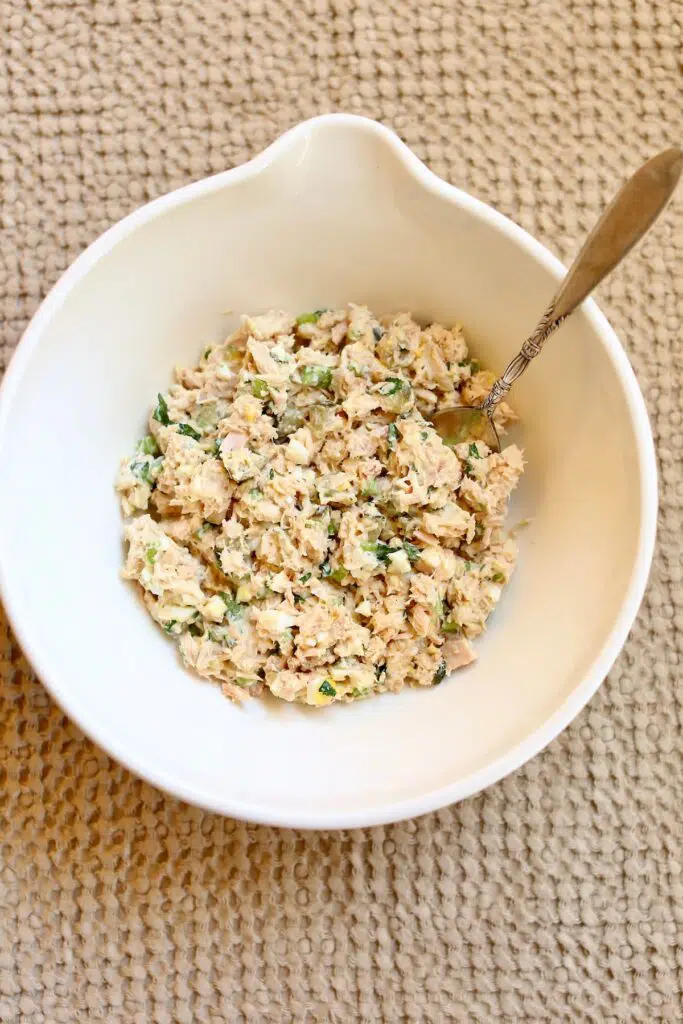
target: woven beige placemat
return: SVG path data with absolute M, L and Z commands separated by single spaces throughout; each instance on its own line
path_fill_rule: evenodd
M 397 826 L 337 834 L 302 834 L 248 826 L 188 808 L 140 782 L 93 747 L 57 710 L 28 668 L 2 619 L 0 626 L 0 1021 L 15 1024 L 223 1022 L 605 1022 L 683 1020 L 683 806 L 681 307 L 681 195 L 666 218 L 601 292 L 600 301 L 630 353 L 649 405 L 659 449 L 662 497 L 658 555 L 648 596 L 623 656 L 590 706 L 550 748 L 511 778 L 457 807 Z M 84 246 L 110 224 L 151 196 L 242 161 L 301 118 L 337 109 L 367 113 L 392 125 L 435 171 L 508 213 L 566 259 L 622 178 L 650 153 L 683 136 L 682 0 L 197 0 L 4 0 L 0 5 L 0 369 L 49 286 Z

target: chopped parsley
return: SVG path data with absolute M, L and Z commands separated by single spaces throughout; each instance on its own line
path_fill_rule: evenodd
M 380 394 L 387 396 L 394 395 L 408 387 L 405 381 L 404 381 L 399 378 L 391 377 L 381 384 L 378 389 Z
M 332 697 L 336 696 L 337 692 L 335 688 L 330 681 L 326 680 L 319 686 L 319 692 L 324 695 Z
M 468 454 L 469 458 L 481 459 L 482 457 L 478 449 L 476 442 L 469 443 Z
M 304 584 L 310 580 L 312 576 L 312 572 L 306 572 L 300 577 L 299 582 L 303 584 Z

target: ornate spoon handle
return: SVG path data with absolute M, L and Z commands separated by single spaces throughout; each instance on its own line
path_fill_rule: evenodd
M 482 407 L 490 416 L 498 403 L 504 398 L 512 385 L 524 372 L 533 358 L 537 356 L 548 338 L 604 278 L 625 256 L 647 231 L 667 203 L 677 184 L 683 169 L 683 151 L 673 146 L 649 160 L 624 184 L 603 214 L 579 252 L 562 282 L 559 289 L 536 328 L 493 386 Z

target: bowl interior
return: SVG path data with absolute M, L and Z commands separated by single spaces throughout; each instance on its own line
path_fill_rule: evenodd
M 256 166 L 183 191 L 133 216 L 81 258 L 41 309 L 8 376 L 0 416 L 0 576 L 10 617 L 30 658 L 59 701 L 92 737 L 135 770 L 181 796 L 218 810 L 260 820 L 303 825 L 359 824 L 396 818 L 455 799 L 494 779 L 549 740 L 596 687 L 624 637 L 624 604 L 633 599 L 633 568 L 641 557 L 648 439 L 638 436 L 638 396 L 608 327 L 590 304 L 564 327 L 514 391 L 529 463 L 510 520 L 532 519 L 522 535 L 519 567 L 479 647 L 479 662 L 432 691 L 410 691 L 320 713 L 271 701 L 233 706 L 212 686 L 184 672 L 171 644 L 149 620 L 133 590 L 120 580 L 121 522 L 112 484 L 118 462 L 143 431 L 146 412 L 176 363 L 193 362 L 203 345 L 225 335 L 239 312 L 281 307 L 297 311 L 358 301 L 380 310 L 406 309 L 421 317 L 464 323 L 479 361 L 499 371 L 518 347 L 552 293 L 559 268 L 538 245 L 486 209 L 425 175 L 387 134 L 350 120 L 324 120 L 292 134 Z

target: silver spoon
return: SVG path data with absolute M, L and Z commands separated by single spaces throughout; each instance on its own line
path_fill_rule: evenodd
M 652 225 L 672 195 L 683 170 L 683 151 L 677 147 L 672 147 L 651 158 L 624 184 L 593 229 L 563 280 L 558 291 L 533 332 L 493 386 L 481 405 L 474 407 L 454 407 L 438 412 L 432 420 L 436 430 L 447 443 L 454 444 L 474 438 L 484 440 L 493 450 L 500 451 L 500 441 L 493 417 L 496 408 L 509 391 L 513 383 L 524 373 L 532 359 L 536 357 L 549 337 L 628 253 Z

